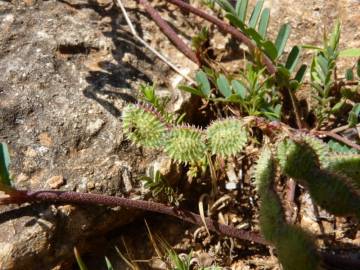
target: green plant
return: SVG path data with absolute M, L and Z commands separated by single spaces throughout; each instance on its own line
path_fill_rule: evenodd
M 359 155 L 339 154 L 330 158 L 330 147 L 321 141 L 310 135 L 292 135 L 288 138 L 272 143 L 275 148 L 275 156 L 267 145 L 264 148 L 257 163 L 255 179 L 261 202 L 260 213 L 260 227 L 264 238 L 276 247 L 279 259 L 285 269 L 320 269 L 319 257 L 316 252 L 316 248 L 311 235 L 295 225 L 287 224 L 284 215 L 280 199 L 274 190 L 275 172 L 277 167 L 281 169 L 283 174 L 294 179 L 306 187 L 312 197 L 317 204 L 331 213 L 342 216 L 354 216 L 360 219 L 360 200 L 359 191 L 360 159 Z M 214 121 L 204 130 L 195 129 L 187 126 L 173 126 L 165 131 L 162 148 L 176 161 L 186 163 L 195 163 L 202 160 L 206 156 L 205 152 L 223 158 L 227 158 L 239 154 L 245 146 L 249 136 L 248 129 L 254 122 L 233 118 Z M 174 129 L 176 133 L 176 141 L 172 134 Z M 143 105 L 139 105 L 138 109 L 142 110 Z M 175 151 L 166 151 L 169 147 Z M 137 127 L 133 132 L 140 132 Z M 130 109 L 137 105 L 130 105 Z M 130 121 L 126 117 L 123 121 Z M 134 120 L 134 125 L 138 126 Z M 137 142 L 141 145 L 141 141 Z
M 186 125 L 176 125 L 165 127 L 165 123 L 161 120 L 161 116 L 155 109 L 141 104 L 135 105 L 131 104 L 124 108 L 123 119 L 123 123 L 124 131 L 128 138 L 139 146 L 149 147 L 164 151 L 174 160 L 180 163 L 185 163 L 196 164 L 207 158 L 207 153 L 216 154 L 225 158 L 239 153 L 243 148 L 247 140 L 247 133 L 246 129 L 241 121 L 237 119 L 228 119 L 214 122 L 205 130 Z
M 179 206 L 180 202 L 183 198 L 181 194 L 179 195 L 173 188 L 160 173 L 159 171 L 154 172 L 152 169 L 149 176 L 143 176 L 139 178 L 144 182 L 144 187 L 149 189 L 152 193 L 152 197 L 157 199 L 161 201 L 164 200 L 168 202 L 177 206 Z
M 299 110 L 299 103 L 296 96 L 298 90 L 309 82 L 303 80 L 308 72 L 307 64 L 302 64 L 297 68 L 301 55 L 302 49 L 315 49 L 316 53 L 312 61 L 310 71 L 310 82 L 313 94 L 307 101 L 316 118 L 315 127 L 319 128 L 325 125 L 334 125 L 331 117 L 346 113 L 350 114 L 348 120 L 349 126 L 357 125 L 360 112 L 360 105 L 351 101 L 356 95 L 359 84 L 356 80 L 356 76 L 360 77 L 360 58 L 353 67 L 346 70 L 344 79 L 336 75 L 336 62 L 341 57 L 360 57 L 360 49 L 354 48 L 339 50 L 340 30 L 340 22 L 337 21 L 329 38 L 325 36 L 323 48 L 305 45 L 295 45 L 290 51 L 287 57 L 284 57 L 286 44 L 291 31 L 289 24 L 282 24 L 274 42 L 267 38 L 267 30 L 270 20 L 270 9 L 263 8 L 264 0 L 258 0 L 252 11 L 248 13 L 248 0 L 242 0 L 236 1 L 236 5 L 227 0 L 217 0 L 212 2 L 217 4 L 224 12 L 226 18 L 249 39 L 246 43 L 249 48 L 250 56 L 244 70 L 240 70 L 235 74 L 224 74 L 209 66 L 204 66 L 195 76 L 197 85 L 188 86 L 182 85 L 181 89 L 216 103 L 225 103 L 237 105 L 239 109 L 238 114 L 247 115 L 263 116 L 269 118 L 289 122 L 282 117 L 284 110 L 295 118 L 298 128 L 304 128 L 302 117 L 308 117 Z M 195 44 L 203 44 L 199 41 L 204 36 L 201 31 Z M 270 60 L 265 63 L 263 55 L 266 55 Z M 289 109 L 290 102 L 293 110 Z M 256 44 L 255 48 L 250 44 Z M 215 8 L 216 4 L 210 7 Z
M 360 174 L 359 156 L 340 156 L 331 161 L 325 161 L 324 156 L 328 157 L 326 146 L 306 136 L 287 139 L 277 144 L 276 161 L 269 147 L 264 147 L 257 164 L 255 176 L 257 189 L 261 200 L 260 213 L 260 227 L 264 238 L 276 247 L 279 259 L 285 270 L 308 269 L 321 269 L 320 261 L 313 238 L 309 233 L 296 226 L 286 222 L 279 197 L 274 189 L 274 182 L 276 178 L 276 167 L 279 166 L 284 174 L 295 179 L 305 186 L 314 200 L 322 207 L 331 213 L 342 216 L 352 215 L 360 219 L 359 172 Z

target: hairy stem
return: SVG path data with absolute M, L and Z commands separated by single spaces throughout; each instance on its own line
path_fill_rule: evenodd
M 119 206 L 160 213 L 172 216 L 184 221 L 201 226 L 204 226 L 200 216 L 190 211 L 168 206 L 154 202 L 138 200 L 133 200 L 125 198 L 103 195 L 95 194 L 60 191 L 35 191 L 13 190 L 10 197 L 0 198 L 0 204 L 17 204 L 38 202 L 61 203 L 81 204 L 100 205 L 111 206 L 109 207 Z M 251 241 L 258 244 L 266 245 L 268 244 L 260 235 L 233 227 L 221 224 L 209 218 L 205 218 L 206 226 L 207 224 L 209 230 L 213 231 L 219 234 L 244 240 Z M 321 252 L 321 257 L 324 263 L 328 268 L 326 269 L 336 269 L 347 270 L 360 269 L 360 260 L 351 259 L 326 252 Z
M 133 200 L 126 198 L 111 196 L 95 194 L 66 191 L 24 191 L 22 190 L 15 193 L 11 196 L 0 200 L 0 204 L 16 204 L 36 202 L 66 203 L 75 204 L 90 204 L 94 205 L 117 206 L 132 208 L 164 214 L 175 217 L 184 221 L 201 226 L 204 225 L 200 216 L 190 211 L 154 202 L 139 200 Z M 221 224 L 209 218 L 204 218 L 208 229 L 219 234 L 250 241 L 260 244 L 266 245 L 266 241 L 258 234 L 244 230 L 241 230 L 231 226 Z
M 219 19 L 204 12 L 180 0 L 165 0 L 170 3 L 171 3 L 200 17 L 214 24 L 220 29 L 225 32 L 231 34 L 234 38 L 243 43 L 253 52 L 256 46 L 246 35 L 230 25 L 225 23 Z M 270 59 L 264 54 L 262 54 L 262 59 L 267 69 L 270 74 L 276 74 L 276 68 Z
M 166 21 L 162 19 L 158 12 L 149 4 L 147 0 L 138 0 L 140 4 L 142 4 L 147 12 L 165 35 L 169 38 L 171 42 L 175 45 L 178 50 L 182 52 L 185 56 L 195 63 L 200 66 L 200 62 L 198 58 L 194 52 L 191 49 L 177 34 L 169 25 Z

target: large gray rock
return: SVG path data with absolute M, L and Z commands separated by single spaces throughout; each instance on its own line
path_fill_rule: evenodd
M 11 171 L 17 188 L 33 189 L 55 189 L 98 193 L 135 198 L 143 197 L 137 177 L 144 174 L 146 170 L 157 157 L 130 145 L 122 133 L 120 117 L 123 106 L 129 101 L 134 101 L 139 84 L 152 81 L 165 74 L 172 76 L 167 66 L 159 61 L 135 42 L 122 22 L 122 17 L 111 1 L 94 2 L 22 1 L 17 3 L 0 2 L 0 141 L 8 143 L 12 160 Z M 49 269 L 58 265 L 65 269 L 73 260 L 73 246 L 79 246 L 84 250 L 97 238 L 119 226 L 133 221 L 138 215 L 137 211 L 122 208 L 110 209 L 104 207 L 59 205 L 26 205 L 20 206 L 0 206 L 0 269 Z

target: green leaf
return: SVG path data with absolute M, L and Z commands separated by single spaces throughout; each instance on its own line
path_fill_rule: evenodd
M 208 97 L 209 96 L 211 92 L 211 88 L 210 83 L 206 74 L 206 73 L 201 70 L 197 72 L 195 77 L 196 81 L 200 86 L 201 92 L 202 92 L 204 96 Z
M 339 57 L 360 57 L 360 48 L 348 48 L 350 49 L 345 49 L 339 52 Z
M 248 4 L 248 0 L 238 0 L 236 6 L 236 11 L 238 19 L 242 22 L 246 22 L 245 21 L 247 10 Z
M 236 80 L 232 80 L 231 84 L 237 95 L 241 97 L 241 99 L 245 99 L 248 93 L 247 94 L 247 90 L 246 88 L 240 81 Z
M 227 99 L 226 97 L 226 101 L 230 102 L 239 103 L 243 102 L 243 99 L 237 94 L 234 94 L 230 95 Z
M 322 72 L 323 70 L 324 76 L 326 76 L 329 71 L 329 63 L 328 59 L 325 58 L 323 54 L 319 54 L 316 59 L 316 62 L 320 65 Z
M 349 114 L 348 121 L 349 127 L 353 127 L 356 126 L 359 120 L 360 112 L 360 103 L 356 103 L 353 107 Z
M 317 46 L 311 45 L 301 45 L 301 48 L 306 49 L 310 49 L 320 51 L 324 49 L 322 48 Z
M 255 29 L 257 23 L 261 12 L 261 10 L 263 6 L 264 0 L 258 0 L 256 3 L 255 7 L 253 11 L 249 20 L 248 26 Z
M 346 80 L 350 81 L 354 80 L 354 74 L 352 68 L 348 68 L 345 73 L 345 76 Z
M 263 38 L 262 38 L 256 30 L 252 28 L 247 28 L 249 29 L 245 29 L 244 33 L 248 36 L 253 40 L 254 40 L 259 47 L 261 46 L 262 42 L 264 42 Z
M 289 71 L 291 73 L 292 73 L 297 64 L 300 57 L 300 47 L 298 46 L 294 46 L 291 51 L 287 59 L 285 66 Z
M 260 21 L 258 27 L 258 31 L 260 35 L 264 38 L 266 35 L 267 29 L 269 22 L 270 16 L 270 12 L 269 8 L 265 8 L 262 13 L 261 16 Z
M 7 145 L 4 143 L 0 143 L 0 185 L 2 184 L 8 187 L 11 187 L 11 181 L 9 172 L 10 158 Z
M 356 65 L 357 75 L 360 79 L 360 58 L 359 58 Z
M 242 21 L 237 17 L 232 14 L 229 13 L 224 16 L 229 20 L 231 24 L 239 28 L 241 31 L 246 32 L 246 26 L 243 21 Z
M 305 75 L 307 69 L 307 65 L 305 64 L 303 64 L 299 69 L 296 74 L 295 76 L 295 80 L 299 82 L 300 83 L 301 83 Z
M 342 99 L 334 105 L 331 109 L 332 114 L 333 113 L 336 113 L 340 111 L 341 107 L 342 108 L 346 101 L 345 99 Z
M 281 27 L 276 39 L 275 44 L 277 51 L 278 52 L 277 57 L 279 57 L 283 52 L 289 36 L 290 32 L 291 29 L 289 24 L 283 24 Z
M 328 46 L 334 51 L 336 51 L 338 47 L 340 36 L 340 27 L 341 25 L 339 20 L 337 20 L 333 28 L 332 33 L 330 37 Z
M 261 44 L 259 46 L 271 60 L 275 60 L 278 54 L 277 50 L 273 43 L 270 41 L 264 41 L 266 42 L 261 42 Z
M 195 95 L 203 97 L 205 97 L 203 93 L 199 89 L 185 85 L 179 85 L 179 87 L 178 88 L 183 91 L 188 92 Z
M 226 0 L 215 0 L 218 5 L 227 12 L 231 13 L 235 15 L 236 13 L 236 12 L 231 3 Z
M 232 94 L 230 86 L 227 79 L 226 78 L 222 73 L 218 78 L 216 82 L 217 82 L 217 86 L 222 95 L 227 98 L 228 97 Z
M 114 270 L 114 269 L 109 259 L 105 256 L 105 260 L 106 264 L 108 270 Z
M 74 248 L 74 253 L 78 266 L 80 270 L 87 270 L 87 267 L 83 261 L 77 249 L 76 248 L 75 246 Z

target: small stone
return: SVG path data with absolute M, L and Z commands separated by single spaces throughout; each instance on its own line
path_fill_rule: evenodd
M 65 182 L 63 176 L 59 175 L 60 176 L 54 176 L 47 180 L 47 183 L 46 183 L 50 188 L 55 189 L 56 189 L 65 184 Z
M 91 180 L 87 183 L 87 189 L 91 190 L 95 188 L 95 182 Z
M 38 154 L 36 152 L 33 148 L 29 147 L 28 147 L 24 154 L 25 154 L 26 157 L 34 157 Z
M 39 140 L 41 145 L 43 146 L 50 147 L 52 144 L 52 140 L 48 133 L 44 132 L 46 133 L 41 133 L 38 137 Z
M 20 173 L 16 178 L 16 182 L 20 183 L 22 182 L 26 182 L 29 178 L 29 176 L 28 175 L 24 173 Z
M 91 122 L 90 123 L 87 127 L 87 131 L 89 132 L 90 136 L 92 136 L 99 132 L 102 127 L 103 126 L 105 122 L 101 119 L 96 119 L 95 121 Z

